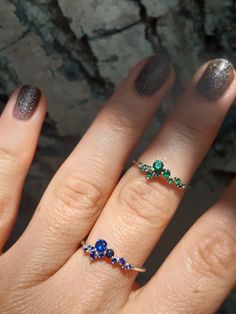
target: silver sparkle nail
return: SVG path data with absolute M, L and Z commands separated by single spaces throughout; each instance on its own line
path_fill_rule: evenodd
M 21 120 L 28 120 L 33 114 L 37 107 L 41 97 L 41 91 L 37 88 L 31 85 L 24 85 L 21 89 L 17 98 L 17 99 L 13 112 L 14 117 Z
M 161 54 L 157 54 L 157 55 L 151 58 L 150 59 L 144 67 L 138 76 L 135 82 L 135 87 L 138 94 L 142 96 L 150 96 L 152 95 L 159 90 L 164 83 L 167 79 L 169 77 L 171 68 L 167 57 Z
M 233 80 L 234 76 L 234 69 L 231 63 L 224 59 L 216 59 L 209 64 L 199 81 L 196 88 L 199 93 L 207 99 L 211 101 L 219 99 L 223 95 L 230 85 Z

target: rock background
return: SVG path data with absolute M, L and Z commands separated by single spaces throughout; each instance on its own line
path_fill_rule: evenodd
M 163 1 L 153 0 L 38 0 L 1 0 L 0 5 L 1 18 L 0 23 L 0 103 L 2 108 L 11 92 L 22 83 L 32 83 L 40 86 L 48 97 L 49 107 L 38 150 L 29 176 L 26 183 L 22 209 L 14 233 L 9 245 L 19 236 L 33 213 L 33 209 L 44 190 L 47 183 L 58 167 L 81 137 L 107 97 L 111 94 L 115 87 L 128 71 L 138 60 L 151 54 L 158 50 L 162 50 L 169 54 L 177 73 L 177 82 L 172 95 L 172 101 L 180 94 L 189 78 L 201 63 L 211 58 L 227 57 L 236 65 L 236 2 L 232 0 L 167 0 Z M 236 130 L 235 123 L 236 110 L 233 108 L 229 114 L 221 131 L 209 154 L 193 180 L 192 187 L 171 225 L 157 248 L 160 264 L 173 245 L 172 238 L 178 239 L 193 222 L 217 197 L 236 172 L 235 154 L 236 150 L 235 134 Z M 173 102 L 168 101 L 161 108 L 137 151 L 141 150 L 163 122 Z M 227 301 L 221 313 L 235 313 L 233 296 Z M 152 270 L 153 258 L 148 262 Z M 140 281 L 148 279 L 142 276 Z

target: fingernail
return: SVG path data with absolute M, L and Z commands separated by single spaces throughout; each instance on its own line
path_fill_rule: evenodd
M 231 63 L 224 59 L 216 59 L 209 64 L 206 69 L 199 81 L 197 85 L 197 91 L 203 96 L 207 99 L 211 101 L 219 99 L 229 87 L 234 78 L 234 69 Z
M 28 120 L 33 114 L 37 107 L 41 97 L 41 91 L 37 88 L 31 85 L 24 85 L 20 91 L 14 108 L 13 114 L 17 119 L 24 120 Z
M 150 59 L 148 63 L 146 64 L 141 72 L 135 82 L 135 87 L 138 94 L 142 96 L 150 96 L 152 95 L 160 89 L 169 76 L 171 68 L 169 63 L 167 57 L 164 56 L 160 54 L 158 54 Z

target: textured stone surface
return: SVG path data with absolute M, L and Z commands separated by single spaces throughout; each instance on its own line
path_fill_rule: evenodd
M 0 5 L 2 14 L 0 33 L 0 68 L 1 72 L 0 93 L 7 94 L 18 85 L 27 81 L 40 85 L 49 98 L 49 115 L 59 135 L 81 135 L 87 127 L 87 116 L 94 116 L 103 100 L 127 73 L 131 66 L 143 57 L 152 54 L 159 49 L 165 50 L 169 55 L 177 72 L 177 93 L 179 93 L 197 67 L 205 60 L 220 56 L 228 56 L 233 62 L 236 58 L 235 49 L 236 43 L 235 22 L 232 9 L 234 5 L 232 0 L 198 2 L 191 0 L 156 1 L 152 0 L 128 0 L 116 1 L 101 0 L 97 1 L 89 0 L 76 1 L 30 0 L 21 1 L 13 0 L 8 1 L 3 0 Z M 164 114 L 169 110 L 167 105 L 161 109 Z M 84 115 L 77 116 L 77 112 L 83 109 Z
M 78 37 L 81 37 L 83 33 L 91 37 L 98 36 L 107 33 L 116 31 L 124 28 L 135 23 L 140 20 L 139 13 L 139 8 L 137 4 L 129 0 L 119 0 L 119 5 L 116 0 L 80 0 L 79 2 L 72 0 L 59 0 L 59 3 L 65 15 L 66 16 L 71 19 L 71 27 Z
M 0 51 L 4 50 L 5 49 L 9 46 L 14 44 L 15 42 L 21 38 L 26 30 L 25 26 L 20 23 L 20 22 L 15 15 L 14 10 L 15 12 L 15 7 L 10 3 L 6 0 L 2 0 L 1 5 L 1 9 L 0 30 Z
M 142 4 L 144 5 L 147 10 L 148 15 L 153 17 L 157 17 L 162 16 L 168 13 L 169 11 L 177 6 L 179 2 L 179 0 L 167 0 L 163 1 L 145 0 L 141 0 Z
M 198 66 L 210 58 L 225 57 L 236 63 L 236 22 L 235 18 L 236 4 L 234 0 L 206 0 L 202 1 L 186 0 L 122 0 L 118 1 L 114 0 L 1 0 L 0 5 L 1 18 L 0 23 L 0 113 L 10 92 L 23 83 L 33 83 L 41 87 L 48 99 L 49 107 L 36 158 L 26 184 L 23 206 L 32 209 L 19 216 L 15 232 L 15 238 L 23 229 L 32 213 L 36 203 L 50 178 L 81 137 L 102 105 L 103 101 L 108 98 L 116 86 L 125 76 L 131 67 L 140 59 L 161 50 L 168 54 L 177 74 L 177 81 L 172 98 L 162 106 L 137 150 L 135 156 L 141 151 L 155 134 L 167 115 L 169 109 L 173 104 L 172 100 L 180 94 Z M 235 154 L 236 150 L 235 136 L 236 132 L 235 122 L 236 112 L 232 109 L 219 136 L 202 168 L 193 181 L 194 191 L 185 202 L 185 207 L 191 210 L 180 215 L 178 228 L 182 230 L 181 224 L 184 217 L 193 218 L 193 213 L 199 213 L 197 206 L 208 205 L 207 200 L 212 201 L 229 181 L 236 172 Z M 225 308 L 230 313 L 234 300 L 233 296 Z M 173 230 L 169 237 L 171 242 Z
M 36 84 L 42 88 L 48 99 L 49 105 L 48 111 L 50 116 L 52 116 L 57 124 L 61 135 L 71 134 L 75 134 L 81 131 L 81 124 L 79 125 L 75 117 L 78 116 L 78 104 L 86 102 L 91 95 L 90 89 L 85 79 L 70 82 L 57 70 L 62 66 L 63 60 L 59 55 L 54 55 L 48 56 L 42 48 L 43 44 L 42 40 L 36 35 L 26 35 L 24 38 L 4 51 L 3 55 L 7 58 L 9 62 L 14 69 L 19 82 Z
M 111 36 L 108 36 L 94 40 L 90 41 L 91 48 L 98 60 L 98 67 L 100 72 L 103 77 L 109 79 L 116 85 L 126 76 L 130 68 L 142 58 L 147 57 L 153 53 L 153 51 L 150 42 L 145 39 L 145 28 L 143 24 L 138 24 L 124 31 L 115 34 Z
M 200 24 L 198 20 L 199 14 L 199 9 L 197 5 L 189 1 L 184 8 L 186 16 L 181 14 L 177 19 L 176 16 L 179 12 L 179 8 L 169 12 L 164 16 L 159 18 L 157 22 L 156 28 L 157 32 L 162 39 L 162 44 L 167 51 L 172 61 L 176 66 L 177 70 L 181 72 L 181 79 L 184 84 L 192 75 L 197 67 L 202 62 L 201 55 L 205 50 L 204 43 L 201 38 L 200 28 Z

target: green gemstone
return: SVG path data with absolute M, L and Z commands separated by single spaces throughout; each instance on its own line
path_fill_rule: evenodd
M 163 171 L 162 174 L 164 178 L 168 179 L 169 178 L 171 173 L 169 172 L 171 171 L 167 169 Z
M 164 165 L 162 161 L 158 160 L 156 160 L 153 165 L 154 171 L 158 173 L 159 173 L 164 169 Z
M 168 182 L 170 184 L 174 183 L 174 181 L 171 177 L 170 179 L 169 177 Z
M 180 187 L 182 184 L 181 180 L 178 178 L 174 178 L 175 184 Z
M 150 171 L 149 170 L 146 174 L 146 177 L 148 180 L 152 179 L 155 175 L 155 173 Z

